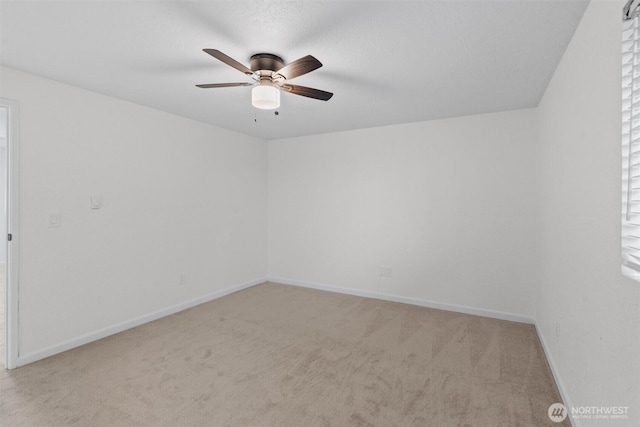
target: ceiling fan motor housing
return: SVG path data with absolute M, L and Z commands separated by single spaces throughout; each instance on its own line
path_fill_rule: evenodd
M 279 56 L 266 53 L 259 53 L 250 57 L 250 69 L 260 76 L 260 84 L 270 84 L 276 73 L 275 72 L 284 66 L 284 61 Z

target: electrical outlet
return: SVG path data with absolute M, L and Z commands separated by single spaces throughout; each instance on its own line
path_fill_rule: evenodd
M 184 273 L 179 275 L 178 286 L 184 286 L 186 283 L 186 275 Z
M 379 276 L 384 277 L 391 277 L 393 276 L 393 272 L 392 268 L 388 267 L 380 267 L 379 270 Z

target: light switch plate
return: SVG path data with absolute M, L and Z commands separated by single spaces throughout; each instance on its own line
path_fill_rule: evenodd
M 91 196 L 90 199 L 90 208 L 93 209 L 101 209 L 102 207 L 102 196 Z
M 48 227 L 51 228 L 59 228 L 61 225 L 61 215 L 58 213 L 51 213 L 49 216 L 48 223 Z

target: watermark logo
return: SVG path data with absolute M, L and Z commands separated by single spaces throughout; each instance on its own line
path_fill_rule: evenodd
M 598 419 L 603 420 L 628 419 L 628 411 L 629 407 L 623 406 L 580 406 L 571 408 L 571 415 L 573 419 Z
M 596 419 L 603 420 L 628 419 L 628 411 L 629 407 L 623 406 L 585 406 L 571 407 L 571 412 L 561 403 L 553 403 L 548 409 L 548 416 L 551 421 L 558 423 L 563 422 L 570 414 L 573 419 Z
M 562 422 L 566 419 L 568 414 L 567 409 L 562 403 L 553 403 L 548 409 L 548 416 L 551 421 L 558 423 Z

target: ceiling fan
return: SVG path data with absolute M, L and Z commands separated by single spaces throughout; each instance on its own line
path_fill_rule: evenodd
M 195 85 L 200 88 L 215 88 L 245 86 L 253 86 L 252 93 L 252 105 L 261 109 L 274 109 L 280 106 L 280 91 L 288 92 L 294 94 L 324 101 L 328 101 L 332 97 L 333 93 L 303 86 L 286 83 L 287 81 L 308 73 L 323 66 L 315 57 L 308 55 L 284 66 L 284 60 L 275 54 L 261 53 L 251 56 L 249 68 L 216 49 L 203 49 L 203 51 L 224 63 L 240 71 L 253 79 L 253 82 L 228 83 L 200 84 Z

